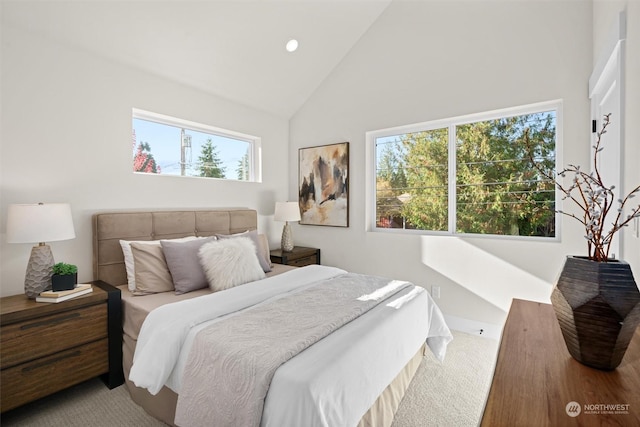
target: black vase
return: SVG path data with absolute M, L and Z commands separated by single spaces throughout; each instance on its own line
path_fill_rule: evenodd
M 57 292 L 58 291 L 70 290 L 74 288 L 77 282 L 77 273 L 70 275 L 62 275 L 54 274 L 51 279 L 52 285 L 52 290 Z
M 637 327 L 640 322 L 640 293 L 628 263 L 622 261 L 596 262 L 584 257 L 576 257 L 568 256 L 551 297 L 551 301 L 568 350 L 572 357 L 585 365 L 602 370 L 613 370 L 620 364 Z

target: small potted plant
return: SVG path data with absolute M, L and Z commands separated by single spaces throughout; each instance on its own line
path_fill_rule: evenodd
M 77 266 L 60 262 L 53 265 L 52 286 L 52 291 L 61 291 L 74 289 L 77 282 Z

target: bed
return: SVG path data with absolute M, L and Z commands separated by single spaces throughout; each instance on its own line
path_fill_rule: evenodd
M 170 425 L 198 425 L 197 420 L 188 418 L 189 413 L 209 406 L 191 404 L 192 383 L 184 384 L 190 377 L 201 376 L 195 365 L 193 348 L 202 346 L 199 341 L 211 322 L 238 328 L 243 315 L 255 314 L 270 303 L 288 301 L 280 295 L 272 295 L 234 309 L 234 313 L 222 316 L 226 323 L 217 319 L 199 323 L 187 335 L 174 339 L 181 344 L 179 354 L 174 355 L 167 375 L 151 376 L 158 385 L 137 387 L 130 376 L 140 385 L 140 367 L 154 364 L 141 362 L 144 353 L 171 354 L 153 347 L 153 336 L 164 336 L 164 328 L 184 318 L 186 323 L 201 321 L 185 319 L 190 315 L 200 317 L 201 309 L 187 308 L 217 306 L 227 296 L 235 301 L 254 298 L 262 292 L 278 292 L 281 287 L 287 296 L 312 292 L 322 277 L 335 286 L 337 280 L 355 280 L 354 275 L 332 267 L 312 266 L 298 268 L 274 264 L 264 278 L 218 292 L 203 288 L 177 295 L 174 291 L 134 295 L 130 288 L 121 241 L 163 241 L 185 238 L 237 235 L 257 231 L 257 212 L 251 209 L 232 208 L 182 211 L 137 211 L 98 213 L 93 216 L 94 278 L 121 288 L 123 309 L 123 366 L 126 384 L 133 400 L 153 416 Z M 262 426 L 304 425 L 309 426 L 389 426 L 409 384 L 421 362 L 425 351 L 432 351 L 442 359 L 451 335 L 439 310 L 425 291 L 405 282 L 391 281 L 402 286 L 394 286 L 395 297 L 383 303 L 376 303 L 364 313 L 306 347 L 275 370 L 267 385 L 268 392 L 258 408 L 260 415 L 258 424 Z M 202 420 L 217 426 L 215 409 L 203 409 Z M 259 251 L 268 251 L 263 236 L 253 246 Z M 204 400 L 226 393 L 206 392 Z M 206 386 L 223 387 L 211 378 Z M 180 417 L 176 423 L 176 408 Z

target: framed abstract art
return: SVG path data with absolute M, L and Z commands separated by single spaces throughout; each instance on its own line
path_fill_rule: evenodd
M 345 227 L 349 227 L 349 196 L 348 192 L 349 146 L 348 142 L 299 149 L 299 181 L 298 186 L 301 217 L 300 224 Z

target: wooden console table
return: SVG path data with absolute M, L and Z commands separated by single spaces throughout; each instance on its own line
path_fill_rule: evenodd
M 640 426 L 640 328 L 637 329 L 629 347 L 619 367 L 613 371 L 600 371 L 581 364 L 571 357 L 567 350 L 552 305 L 514 299 L 503 332 L 493 380 L 481 424 L 488 427 L 503 426 L 596 426 L 607 425 Z

